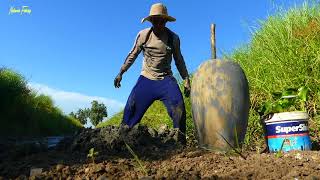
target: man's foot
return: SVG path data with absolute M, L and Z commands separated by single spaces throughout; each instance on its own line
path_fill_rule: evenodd
M 121 123 L 119 127 L 118 133 L 121 134 L 127 133 L 130 129 L 131 128 L 127 125 L 123 123 Z
M 178 135 L 178 139 L 177 139 L 179 143 L 183 146 L 186 146 L 187 143 L 185 134 L 183 133 L 179 130 Z

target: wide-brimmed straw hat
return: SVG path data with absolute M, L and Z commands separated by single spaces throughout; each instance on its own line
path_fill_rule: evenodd
M 150 11 L 149 16 L 146 17 L 142 19 L 142 23 L 146 21 L 146 20 L 150 21 L 151 17 L 158 16 L 156 17 L 161 17 L 167 20 L 168 21 L 172 22 L 176 20 L 175 18 L 168 15 L 168 12 L 166 6 L 161 3 L 157 3 L 152 5 Z

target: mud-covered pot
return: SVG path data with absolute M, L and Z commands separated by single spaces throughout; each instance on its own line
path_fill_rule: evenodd
M 232 61 L 213 59 L 202 63 L 194 74 L 192 79 L 191 98 L 193 118 L 197 133 L 199 143 L 201 147 L 215 150 L 226 151 L 238 146 L 244 139 L 248 123 L 249 105 L 249 89 L 246 77 L 241 67 L 236 63 Z

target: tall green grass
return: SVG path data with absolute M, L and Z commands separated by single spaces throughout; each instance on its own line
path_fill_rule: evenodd
M 319 129 L 320 89 L 320 3 L 309 3 L 305 2 L 303 5 L 295 7 L 286 11 L 280 10 L 276 15 L 270 16 L 264 21 L 260 21 L 260 28 L 253 32 L 251 42 L 247 45 L 234 51 L 231 55 L 227 55 L 227 58 L 233 59 L 241 65 L 245 72 L 249 81 L 250 87 L 250 94 L 251 106 L 248 133 L 246 139 L 247 144 L 258 142 L 257 140 L 263 140 L 263 133 L 259 118 L 259 116 L 256 111 L 263 102 L 267 100 L 272 100 L 272 92 L 280 92 L 288 88 L 298 88 L 302 86 L 308 87 L 311 91 L 306 105 L 310 117 L 311 135 L 318 140 L 319 136 Z
M 27 86 L 27 83 L 24 77 L 20 74 L 5 68 L 1 68 L 0 73 L 0 136 L 33 136 L 56 135 L 66 134 L 71 133 L 82 127 L 78 120 L 72 118 L 63 114 L 61 110 L 54 106 L 52 99 L 48 96 L 44 95 L 39 95 Z

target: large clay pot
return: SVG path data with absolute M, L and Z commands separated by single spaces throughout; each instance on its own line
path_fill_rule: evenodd
M 200 146 L 206 148 L 223 151 L 229 150 L 233 147 L 237 147 L 244 139 L 247 127 L 249 108 L 249 94 L 248 83 L 244 73 L 240 66 L 236 63 L 232 61 L 213 59 L 215 60 L 209 60 L 200 65 L 198 69 L 195 73 L 192 80 L 191 97 L 193 117 L 197 133 Z

